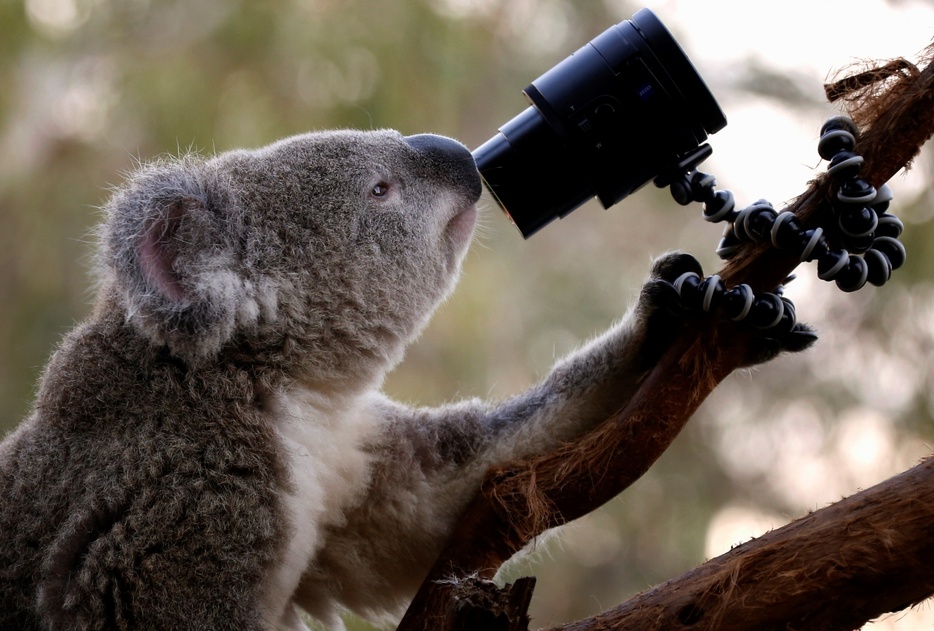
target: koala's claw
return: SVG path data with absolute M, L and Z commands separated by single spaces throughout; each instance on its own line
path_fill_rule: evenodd
M 817 334 L 809 325 L 802 323 L 798 323 L 791 332 L 782 338 L 783 346 L 783 350 L 790 352 L 799 352 L 805 350 L 815 343 L 819 339 Z
M 797 323 L 790 332 L 775 336 L 764 334 L 757 335 L 754 339 L 741 365 L 746 367 L 768 362 L 784 352 L 799 352 L 807 349 L 817 341 L 818 337 L 811 327 L 803 323 Z

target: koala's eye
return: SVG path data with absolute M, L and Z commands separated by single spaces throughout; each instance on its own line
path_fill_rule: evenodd
M 384 197 L 388 194 L 390 189 L 390 184 L 382 181 L 373 186 L 370 193 L 373 197 L 380 198 Z

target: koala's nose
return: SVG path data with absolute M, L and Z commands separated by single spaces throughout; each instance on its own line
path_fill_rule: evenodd
M 464 188 L 468 193 L 476 198 L 480 197 L 482 190 L 482 182 L 473 157 L 469 149 L 459 142 L 446 137 L 430 134 L 420 134 L 404 137 L 405 142 L 433 164 L 456 186 Z

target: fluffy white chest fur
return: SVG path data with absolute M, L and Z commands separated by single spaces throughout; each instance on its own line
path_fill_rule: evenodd
M 366 440 L 376 430 L 377 420 L 366 411 L 367 407 L 361 397 L 331 396 L 298 386 L 292 390 L 274 395 L 269 408 L 287 455 L 292 485 L 283 494 L 285 514 L 290 537 L 280 564 L 275 568 L 266 597 L 267 616 L 272 628 L 302 630 L 306 628 L 289 603 L 301 578 L 323 543 L 325 527 L 342 525 L 346 510 L 358 501 L 368 486 L 372 459 L 363 449 Z

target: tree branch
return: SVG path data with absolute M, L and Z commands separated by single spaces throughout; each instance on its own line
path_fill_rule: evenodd
M 510 464 L 490 470 L 480 492 L 465 514 L 399 626 L 400 631 L 445 629 L 441 622 L 456 592 L 457 582 L 446 579 L 473 575 L 490 579 L 507 559 L 547 528 L 560 525 L 598 508 L 642 476 L 672 442 L 697 408 L 719 382 L 741 365 L 750 345 L 749 332 L 730 323 L 710 320 L 689 323 L 649 375 L 628 405 L 583 438 L 555 453 Z M 915 156 L 923 144 L 934 132 L 934 63 L 921 71 L 900 75 L 884 94 L 872 96 L 878 107 L 865 109 L 857 121 L 866 126 L 857 148 L 865 159 L 862 176 L 876 186 L 888 180 Z M 719 274 L 729 286 L 747 282 L 757 291 L 774 289 L 799 263 L 791 254 L 764 246 L 749 246 Z M 825 176 L 818 178 L 790 207 L 807 227 L 817 225 L 832 216 L 828 201 L 831 190 L 831 181 Z
M 888 612 L 901 610 L 928 597 L 934 590 L 934 460 L 929 459 L 909 471 L 755 539 L 680 576 L 632 598 L 617 608 L 585 620 L 553 628 L 549 631 L 580 631 L 602 629 L 645 631 L 708 631 L 751 631 L 796 629 L 855 630 L 867 621 Z

